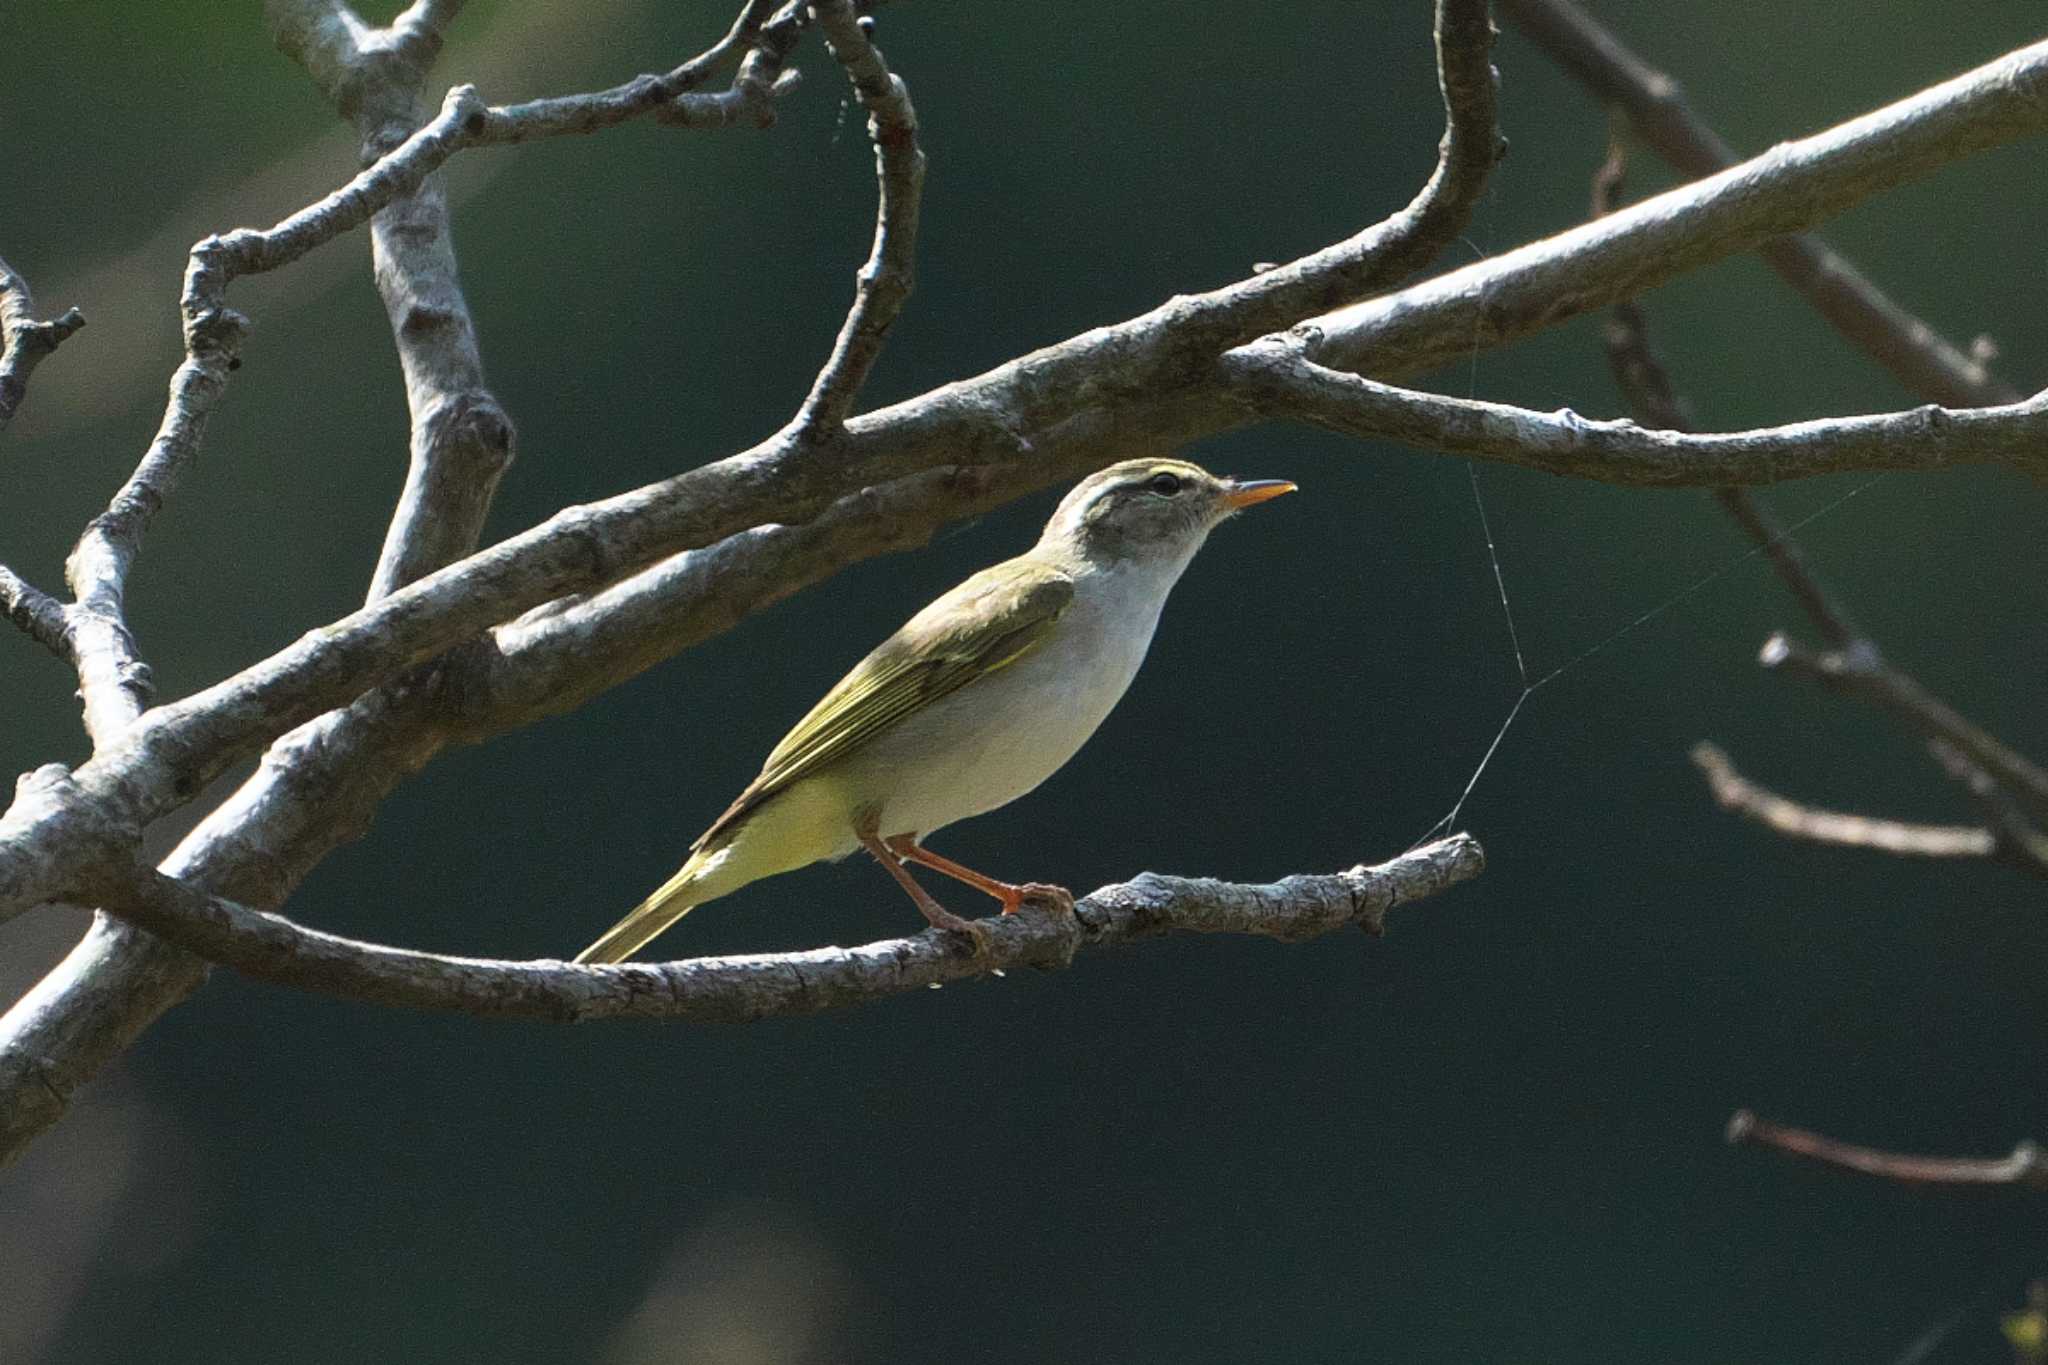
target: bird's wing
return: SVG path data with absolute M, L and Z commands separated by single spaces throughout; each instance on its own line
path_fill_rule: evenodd
M 768 757 L 761 773 L 692 847 L 694 851 L 712 843 L 770 796 L 851 753 L 922 707 L 1025 656 L 1040 644 L 1075 596 L 1072 580 L 1041 562 L 1019 558 L 980 572 L 932 603 L 858 664 L 787 735 Z

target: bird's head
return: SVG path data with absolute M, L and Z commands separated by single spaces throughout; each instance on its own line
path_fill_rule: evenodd
M 1133 561 L 1182 567 L 1214 527 L 1242 509 L 1295 490 L 1296 484 L 1280 480 L 1247 481 L 1215 475 L 1190 462 L 1165 457 L 1124 461 L 1091 475 L 1068 493 L 1050 519 L 1043 541 L 1099 565 Z

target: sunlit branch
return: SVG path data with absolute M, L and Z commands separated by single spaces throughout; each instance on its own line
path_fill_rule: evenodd
M 254 978 L 377 1005 L 572 1022 L 623 1017 L 728 1022 L 817 1012 L 1020 966 L 1064 967 L 1077 952 L 1180 932 L 1253 934 L 1296 942 L 1354 925 L 1378 935 L 1388 910 L 1438 893 L 1481 872 L 1485 858 L 1477 841 L 1462 833 L 1424 846 L 1377 866 L 1254 885 L 1146 874 L 1130 882 L 1102 888 L 1079 901 L 1071 918 L 1042 908 L 982 921 L 991 950 L 978 957 L 964 936 L 936 930 L 851 948 L 598 966 L 449 957 L 345 939 L 215 897 L 160 873 L 138 871 L 109 898 L 110 910 L 189 950 Z

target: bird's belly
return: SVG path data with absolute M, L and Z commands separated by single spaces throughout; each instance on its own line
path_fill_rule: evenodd
M 1073 667 L 1064 650 L 1048 649 L 949 695 L 880 738 L 860 759 L 876 767 L 872 789 L 889 793 L 879 814 L 884 833 L 927 834 L 950 823 L 997 808 L 1035 789 L 1075 755 L 1123 695 L 1142 655 L 1141 640 L 1134 659 L 1092 658 L 1090 667 Z

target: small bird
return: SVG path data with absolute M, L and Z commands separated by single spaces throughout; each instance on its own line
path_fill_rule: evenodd
M 913 862 L 975 887 L 1013 914 L 1028 897 L 1072 909 L 1072 896 L 1057 886 L 1008 883 L 972 870 L 923 847 L 923 839 L 953 822 L 998 808 L 1035 789 L 1076 754 L 1127 690 L 1147 651 L 1166 597 L 1212 529 L 1241 509 L 1296 490 L 1291 481 L 1222 479 L 1185 460 L 1143 459 L 1118 463 L 1082 481 L 1062 499 L 1037 544 L 1024 554 L 977 573 L 927 606 L 858 664 L 780 741 L 759 775 L 693 845 L 683 868 L 575 959 L 584 963 L 618 962 L 638 951 L 693 908 L 751 882 L 865 848 L 897 880 L 933 926 L 969 934 L 984 952 L 986 928 L 946 911 L 902 865 Z

